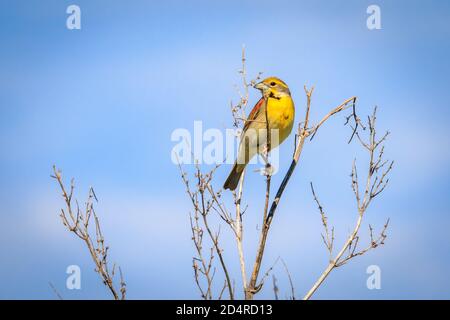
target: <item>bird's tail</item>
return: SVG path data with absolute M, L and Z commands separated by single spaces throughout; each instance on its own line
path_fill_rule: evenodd
M 229 175 L 225 183 L 224 184 L 224 189 L 229 189 L 232 191 L 236 189 L 242 174 L 246 165 L 244 164 L 239 164 L 235 163 L 232 170 Z

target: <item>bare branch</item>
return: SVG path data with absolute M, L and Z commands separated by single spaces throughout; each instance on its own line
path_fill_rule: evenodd
M 316 195 L 312 182 L 310 182 L 310 185 L 313 196 L 318 208 L 321 215 L 322 224 L 325 232 L 325 236 L 322 232 L 322 238 L 325 245 L 329 253 L 329 261 L 331 261 L 333 251 L 334 239 L 334 227 L 331 228 L 331 232 L 330 232 L 328 224 L 328 218 L 325 213 L 322 206 L 319 201 L 319 200 Z
M 190 218 L 191 221 L 192 239 L 196 248 L 198 259 L 201 263 L 201 268 L 193 262 L 195 280 L 204 299 L 212 299 L 212 284 L 213 276 L 210 272 L 214 256 L 213 252 L 211 252 L 208 264 L 202 254 L 203 244 L 203 227 L 209 237 L 218 258 L 226 279 L 228 291 L 230 299 L 234 299 L 234 295 L 228 270 L 223 257 L 223 251 L 220 247 L 219 242 L 219 233 L 214 234 L 209 225 L 208 216 L 211 210 L 220 210 L 220 216 L 225 220 L 229 219 L 229 215 L 224 207 L 219 200 L 220 193 L 215 193 L 210 185 L 215 171 L 220 165 L 215 166 L 212 170 L 205 174 L 202 173 L 197 162 L 195 166 L 196 185 L 194 190 L 190 184 L 186 172 L 184 172 L 180 162 L 178 162 L 181 177 L 185 185 L 187 193 L 190 199 L 194 209 L 194 219 Z M 201 290 L 198 270 L 205 276 L 207 284 L 207 290 Z M 202 219 L 203 226 L 200 226 L 199 222 L 200 216 Z
M 388 136 L 388 132 L 378 141 L 376 137 L 376 114 L 377 108 L 375 107 L 372 116 L 368 117 L 369 138 L 367 142 L 362 139 L 360 132 L 358 132 L 358 123 L 365 131 L 366 127 L 359 123 L 359 118 L 352 117 L 356 122 L 352 136 L 356 135 L 360 143 L 369 154 L 369 162 L 365 188 L 363 195 L 360 195 L 360 189 L 356 164 L 356 160 L 353 161 L 351 176 L 351 184 L 358 210 L 357 220 L 354 228 L 352 232 L 337 255 L 331 260 L 324 271 L 305 296 L 304 299 L 309 299 L 320 286 L 332 270 L 345 264 L 350 260 L 382 245 L 387 237 L 386 233 L 389 222 L 389 218 L 386 222 L 379 236 L 375 239 L 373 235 L 373 229 L 369 225 L 370 244 L 366 248 L 358 249 L 359 239 L 359 232 L 363 218 L 372 200 L 384 190 L 389 180 L 387 177 L 393 166 L 393 161 L 380 175 L 379 172 L 389 161 L 383 160 L 384 150 L 383 144 Z M 324 214 L 315 194 L 313 187 L 312 192 L 321 213 L 323 222 Z M 326 244 L 329 242 L 325 239 Z
M 98 201 L 92 186 L 89 190 L 84 212 L 83 213 L 75 199 L 76 209 L 73 209 L 74 178 L 71 180 L 70 191 L 67 192 L 62 179 L 62 173 L 53 166 L 54 175 L 50 176 L 57 181 L 62 193 L 66 208 L 61 210 L 60 216 L 63 224 L 69 231 L 74 233 L 78 237 L 83 240 L 88 249 L 92 259 L 96 266 L 95 270 L 100 276 L 103 282 L 107 287 L 115 300 L 124 300 L 126 295 L 126 285 L 120 270 L 120 278 L 119 289 L 117 290 L 114 284 L 114 267 L 112 272 L 109 271 L 108 253 L 109 247 L 105 245 L 104 237 L 102 233 L 99 219 L 95 212 L 94 205 L 94 201 Z M 89 227 L 89 223 L 94 216 L 95 233 L 95 237 L 91 236 L 91 231 Z
M 50 282 L 48 283 L 52 290 L 59 300 L 64 300 L 62 296 L 53 284 L 54 283 Z
M 291 291 L 291 300 L 295 300 L 295 291 L 291 275 L 287 266 L 287 265 L 283 259 L 281 257 L 281 260 L 283 264 L 285 270 L 288 277 L 289 282 Z
M 277 280 L 275 276 L 276 275 L 272 275 L 272 279 L 274 295 L 275 300 L 279 300 L 278 294 L 279 290 L 279 289 L 276 282 L 277 282 Z
M 315 135 L 320 127 L 329 119 L 334 115 L 348 108 L 349 103 L 351 102 L 355 103 L 357 97 L 353 97 L 346 100 L 343 103 L 332 110 L 326 115 L 325 115 L 319 123 L 310 129 L 306 129 L 308 125 L 309 121 L 309 117 L 311 105 L 311 97 L 314 90 L 314 87 L 308 91 L 305 86 L 305 90 L 307 99 L 307 103 L 304 123 L 303 127 L 299 126 L 299 131 L 296 136 L 297 143 L 294 152 L 293 159 L 289 168 L 282 182 L 272 203 L 267 219 L 272 219 L 274 215 L 285 188 L 286 187 L 293 172 L 300 158 L 303 149 L 304 143 L 306 138 L 310 136 L 311 140 Z

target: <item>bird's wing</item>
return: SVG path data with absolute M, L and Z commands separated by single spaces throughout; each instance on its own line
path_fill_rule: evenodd
M 252 123 L 260 117 L 261 113 L 261 111 L 264 111 L 265 109 L 266 100 L 263 96 L 256 104 L 253 108 L 246 120 L 243 130 L 245 132 Z

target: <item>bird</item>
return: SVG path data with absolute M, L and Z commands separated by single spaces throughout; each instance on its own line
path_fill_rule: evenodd
M 245 121 L 244 127 L 241 136 L 237 158 L 231 171 L 223 187 L 232 191 L 236 189 L 242 174 L 246 166 L 253 157 L 257 154 L 263 155 L 271 151 L 283 142 L 290 134 L 293 127 L 295 115 L 295 107 L 288 85 L 283 81 L 276 77 L 269 77 L 254 85 L 254 88 L 261 91 L 262 96 L 256 104 Z M 271 133 L 276 129 L 278 133 L 278 139 L 273 139 L 269 137 L 270 141 L 269 146 L 271 150 L 267 150 L 267 127 Z M 267 122 L 266 119 L 266 109 L 267 111 Z

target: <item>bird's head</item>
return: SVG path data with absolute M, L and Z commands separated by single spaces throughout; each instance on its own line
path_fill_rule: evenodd
M 265 97 L 280 98 L 283 96 L 290 96 L 290 91 L 286 83 L 280 79 L 275 77 L 269 77 L 258 83 L 253 87 L 259 90 L 260 90 Z

